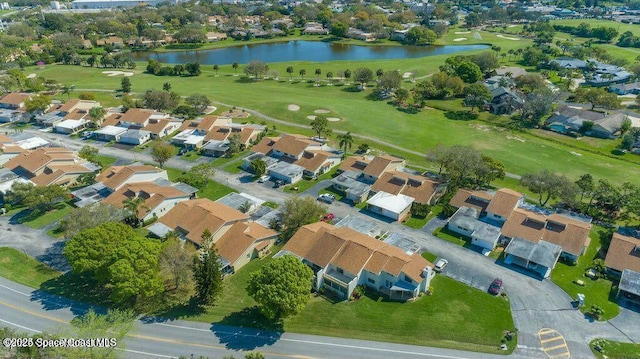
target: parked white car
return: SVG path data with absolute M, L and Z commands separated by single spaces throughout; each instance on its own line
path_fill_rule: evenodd
M 447 260 L 443 258 L 439 258 L 436 262 L 435 264 L 434 271 L 436 272 L 440 272 L 447 266 L 448 262 Z

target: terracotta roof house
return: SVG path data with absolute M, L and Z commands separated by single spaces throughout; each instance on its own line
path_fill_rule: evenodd
M 4 109 L 17 110 L 24 106 L 24 102 L 32 97 L 32 94 L 24 93 L 12 92 L 6 94 L 0 98 L 0 108 Z
M 295 183 L 305 176 L 309 178 L 314 178 L 328 171 L 340 163 L 341 159 L 341 154 L 323 143 L 302 135 L 296 135 L 286 134 L 278 138 L 268 137 L 263 138 L 259 143 L 253 146 L 251 150 L 254 154 L 259 153 L 277 159 L 279 162 L 268 168 L 269 175 L 274 178 L 282 180 L 288 183 Z
M 156 235 L 162 237 L 169 231 L 176 231 L 185 239 L 190 241 L 198 246 L 202 245 L 202 235 L 207 228 L 212 234 L 212 238 L 222 262 L 224 274 L 229 274 L 234 272 L 252 259 L 266 254 L 277 236 L 277 232 L 253 222 L 247 222 L 249 216 L 228 206 L 206 199 L 195 199 L 181 202 L 168 212 L 155 224 L 148 229 Z
M 384 294 L 393 299 L 406 300 L 416 298 L 419 294 L 428 290 L 431 280 L 434 276 L 433 265 L 418 254 L 410 255 L 401 249 L 346 227 L 338 228 L 323 222 L 318 222 L 301 227 L 287 243 L 278 255 L 293 255 L 299 258 L 314 271 L 313 290 L 329 290 L 345 300 L 349 299 L 357 285 L 365 285 Z
M 525 195 L 519 192 L 506 188 L 501 188 L 494 193 L 486 209 L 487 217 L 500 223 L 504 223 L 511 214 L 513 210 L 523 204 L 525 200 Z
M 166 171 L 157 167 L 146 165 L 140 165 L 136 166 L 111 166 L 105 170 L 96 177 L 96 182 L 100 182 L 102 183 L 113 192 L 118 190 L 127 184 L 146 182 L 151 182 L 158 179 L 168 180 L 168 176 Z
M 384 192 L 396 195 L 401 194 L 411 197 L 415 203 L 419 203 L 432 205 L 437 201 L 438 197 L 444 193 L 445 185 L 441 182 L 424 176 L 416 175 L 398 171 L 387 171 L 382 174 L 376 182 L 372 185 L 371 189 L 373 193 Z
M 626 232 L 623 234 L 618 231 L 613 234 L 605 260 L 605 264 L 609 270 L 618 275 L 620 275 L 623 271 L 628 269 L 636 272 L 640 272 L 640 233 L 632 230 Z
M 180 202 L 192 199 L 191 193 L 184 192 L 177 188 L 172 186 L 161 186 L 152 182 L 139 182 L 125 185 L 105 198 L 103 202 L 118 208 L 125 208 L 125 201 L 137 198 L 143 199 L 142 203 L 138 208 L 137 218 L 141 221 L 148 221 L 154 218 L 160 218 L 164 215 Z
M 397 157 L 389 155 L 385 155 L 381 156 L 377 156 L 373 158 L 363 171 L 365 181 L 372 183 L 376 182 L 380 177 L 383 174 L 390 171 L 399 171 L 403 169 L 406 163 L 404 159 Z
M 452 206 L 458 208 L 464 207 L 473 208 L 477 209 L 481 213 L 485 211 L 493 197 L 493 195 L 485 191 L 480 191 L 463 189 L 459 189 L 449 203 Z
M 149 132 L 152 139 L 165 137 L 169 135 L 178 129 L 181 123 L 170 119 L 150 119 L 149 123 L 145 126 L 141 130 Z
M 585 252 L 590 242 L 589 233 L 592 226 L 590 222 L 586 222 L 572 218 L 559 214 L 553 214 L 537 213 L 524 208 L 514 209 L 502 228 L 502 235 L 509 238 L 520 238 L 537 244 L 541 240 L 560 246 L 562 249 L 562 257 L 575 261 Z
M 60 185 L 64 186 L 74 184 L 80 175 L 93 173 L 100 168 L 78 157 L 70 149 L 55 147 L 46 147 L 33 150 L 24 151 L 5 163 L 4 167 L 9 169 L 20 176 L 31 181 L 38 186 L 56 185 Z

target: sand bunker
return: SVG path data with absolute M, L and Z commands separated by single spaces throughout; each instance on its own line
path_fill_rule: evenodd
M 325 109 L 318 109 L 313 111 L 315 112 L 313 113 L 320 114 L 325 114 L 330 113 L 330 111 Z
M 311 120 L 315 120 L 317 116 L 313 115 L 309 115 L 308 117 L 307 115 L 307 119 Z
M 30 74 L 25 77 L 28 79 L 32 79 L 37 77 L 37 74 L 33 73 Z
M 458 32 L 455 32 L 453 33 L 458 35 L 461 34 L 469 34 L 472 32 L 468 31 L 456 31 Z
M 298 111 L 300 110 L 300 106 L 299 106 L 295 104 L 289 104 L 287 108 L 290 111 Z
M 340 118 L 334 117 L 328 117 L 327 120 L 331 122 L 337 122 L 341 120 Z
M 414 74 L 411 72 L 405 72 L 402 77 L 405 79 L 407 79 L 413 76 Z
M 132 76 L 135 74 L 132 72 L 114 71 L 104 71 L 101 73 L 108 75 L 106 76 L 112 77 L 122 75 L 126 77 Z
M 521 38 L 510 37 L 499 34 L 497 35 L 495 35 L 499 38 L 510 40 L 519 41 L 520 39 Z
M 456 38 L 452 40 L 455 42 L 464 41 L 468 39 L 463 37 L 461 38 Z
M 572 155 L 581 157 L 582 155 L 581 153 L 573 152 L 575 151 L 570 151 L 570 152 Z

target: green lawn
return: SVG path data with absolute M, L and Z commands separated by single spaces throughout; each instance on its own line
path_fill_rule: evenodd
M 219 101 L 255 109 L 272 117 L 287 121 L 290 125 L 274 123 L 279 131 L 313 134 L 309 129 L 301 129 L 293 125 L 309 125 L 308 117 L 315 109 L 326 108 L 343 120 L 330 123 L 334 129 L 350 131 L 357 137 L 355 145 L 366 141 L 374 149 L 402 156 L 414 164 L 424 165 L 424 158 L 420 154 L 440 143 L 444 145 L 468 144 L 505 163 L 507 172 L 521 174 L 537 170 L 542 167 L 565 174 L 574 179 L 589 171 L 595 178 L 607 178 L 618 184 L 628 181 L 640 184 L 640 166 L 629 166 L 628 158 L 636 164 L 640 160 L 630 155 L 621 159 L 610 155 L 609 145 L 591 144 L 568 138 L 552 138 L 550 133 L 522 132 L 512 132 L 480 120 L 466 122 L 447 119 L 442 110 L 426 109 L 415 115 L 409 115 L 382 101 L 369 100 L 368 96 L 372 90 L 354 92 L 348 86 L 329 86 L 315 87 L 308 83 L 268 80 L 246 83 L 241 76 L 233 77 L 231 66 L 221 66 L 220 76 L 215 78 L 210 67 L 205 67 L 201 76 L 197 78 L 172 78 L 172 88 L 183 96 L 200 91 Z M 388 70 L 394 69 L 426 75 L 435 71 L 447 56 L 435 56 L 426 61 L 418 59 L 380 60 L 375 61 L 311 63 L 303 62 L 269 64 L 282 74 L 287 66 L 293 66 L 294 70 L 320 68 L 324 72 L 364 66 Z M 79 88 L 102 87 L 106 89 L 118 89 L 120 78 L 103 76 L 101 69 L 71 66 L 48 65 L 43 68 L 30 68 L 26 70 L 64 83 L 72 81 Z M 142 66 L 138 66 L 132 79 L 135 92 L 142 92 L 149 88 L 161 88 L 165 78 L 142 74 Z M 296 112 L 288 111 L 286 106 L 292 103 L 300 105 L 302 110 Z M 386 141 L 418 153 L 407 152 L 379 142 Z M 445 105 L 453 108 L 459 108 L 461 100 L 455 100 Z M 363 139 L 357 136 L 371 136 L 372 140 Z M 484 113 L 480 118 L 485 120 L 489 117 Z M 270 127 L 273 122 L 266 121 Z
M 51 279 L 56 278 L 62 274 L 41 263 L 24 253 L 12 248 L 0 247 L 0 276 L 24 285 L 35 288 L 39 288 L 41 284 Z
M 591 241 L 587 251 L 578 261 L 577 265 L 573 266 L 559 261 L 552 272 L 551 277 L 552 281 L 560 287 L 573 298 L 576 299 L 579 292 L 585 294 L 585 304 L 582 310 L 584 312 L 589 311 L 591 305 L 597 305 L 604 310 L 603 319 L 609 319 L 618 315 L 620 311 L 618 305 L 614 302 L 616 293 L 616 289 L 613 285 L 612 281 L 605 279 L 592 280 L 584 275 L 587 270 L 591 267 L 594 259 L 602 257 L 597 253 L 605 239 L 606 241 L 611 236 L 610 232 L 601 227 L 594 225 L 590 235 Z M 582 280 L 585 285 L 581 286 L 574 283 L 577 280 Z
M 333 303 L 321 297 L 312 296 L 303 312 L 284 321 L 284 325 L 280 327 L 264 320 L 254 307 L 256 303 L 247 295 L 245 290 L 250 273 L 260 268 L 269 259 L 253 260 L 233 275 L 225 278 L 224 292 L 215 306 L 206 312 L 195 315 L 180 310 L 167 314 L 171 316 L 211 323 L 255 326 L 301 333 L 384 341 L 498 353 L 507 353 L 497 350 L 505 332 L 514 329 L 508 301 L 500 297 L 494 297 L 445 277 L 437 276 L 432 280 L 433 296 L 424 296 L 414 302 L 405 303 L 391 302 L 372 294 L 354 302 Z M 515 347 L 514 340 L 510 346 Z
M 68 214 L 72 207 L 65 202 L 64 202 L 56 206 L 56 208 L 37 217 L 33 217 L 30 215 L 24 218 L 24 221 L 21 223 L 29 227 L 37 229 L 41 228 L 65 218 Z
M 221 198 L 230 193 L 238 192 L 232 188 L 218 182 L 209 179 L 206 186 L 198 191 L 197 196 L 200 198 L 207 198 L 214 201 Z M 177 169 L 171 168 L 165 168 L 168 174 L 169 180 L 174 181 L 183 174 L 183 171 Z
M 453 243 L 462 246 L 467 246 L 470 242 L 470 238 L 454 232 L 444 227 L 441 227 L 436 229 L 433 233 L 433 235 L 439 238 Z
M 634 343 L 626 343 L 602 339 L 596 339 L 590 342 L 590 347 L 595 356 L 600 359 L 608 358 L 611 359 L 632 359 L 640 357 L 640 344 Z M 596 344 L 602 348 L 601 352 L 594 349 Z
M 428 222 L 429 218 L 427 217 L 423 218 L 415 217 L 413 215 L 407 218 L 403 223 L 405 226 L 416 229 L 421 229 Z
M 432 263 L 436 263 L 435 262 L 438 257 L 438 256 L 432 253 L 425 251 L 421 253 L 421 256 L 427 260 Z
M 180 157 L 185 160 L 194 162 L 195 161 L 202 157 L 197 151 L 190 151 L 186 153 Z
M 117 159 L 113 157 L 102 155 L 98 155 L 98 159 L 102 167 L 102 168 L 106 168 L 110 166 L 117 161 Z

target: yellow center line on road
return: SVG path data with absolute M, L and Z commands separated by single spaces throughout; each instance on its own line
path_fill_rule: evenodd
M 174 344 L 184 345 L 203 348 L 219 350 L 225 351 L 229 349 L 220 345 L 209 345 L 183 341 L 174 339 L 162 338 L 137 334 L 129 334 L 128 337 L 136 338 L 144 340 Z M 31 310 L 0 301 L 0 305 L 41 318 L 50 320 L 58 323 L 69 324 L 67 321 L 44 314 L 38 313 Z M 297 359 L 313 359 L 313 357 L 298 355 L 286 354 L 274 352 L 263 352 L 263 354 L 272 355 Z

